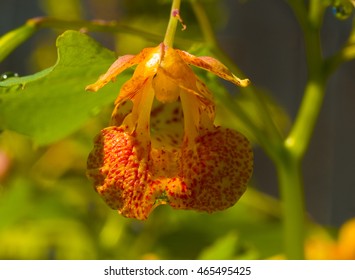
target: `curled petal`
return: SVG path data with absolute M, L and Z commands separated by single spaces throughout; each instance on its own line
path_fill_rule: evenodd
M 224 79 L 233 83 L 238 86 L 245 87 L 250 84 L 250 79 L 241 79 L 235 76 L 226 66 L 216 59 L 211 57 L 205 56 L 197 57 L 187 52 L 180 50 L 175 50 L 186 63 L 193 65 L 211 72 Z
M 96 92 L 97 91 L 104 86 L 109 82 L 114 80 L 117 75 L 132 66 L 138 63 L 135 55 L 125 55 L 120 57 L 110 66 L 110 67 L 106 73 L 101 76 L 100 77 L 95 83 L 87 86 L 86 89 L 87 90 Z
M 139 54 L 135 55 L 125 55 L 118 58 L 110 67 L 107 72 L 100 77 L 95 83 L 87 86 L 85 90 L 93 91 L 97 91 L 111 81 L 114 81 L 116 76 L 117 76 L 122 72 L 127 69 L 135 65 L 140 63 L 145 60 L 150 53 L 156 49 L 157 48 L 144 48 Z
M 146 219 L 151 211 L 157 206 L 165 202 L 159 199 L 163 191 L 159 181 L 153 181 L 149 169 L 150 163 L 147 154 L 147 147 L 143 147 L 134 136 L 129 134 L 125 131 L 125 127 L 117 127 L 113 126 L 103 129 L 94 141 L 94 147 L 88 158 L 87 167 L 87 174 L 89 178 L 93 180 L 95 189 L 109 206 L 114 209 L 117 209 L 119 213 L 126 217 L 141 219 Z
M 182 148 L 181 163 L 179 178 L 173 179 L 166 188 L 166 195 L 169 203 L 173 208 L 184 209 L 191 209 L 208 212 L 213 212 L 219 210 L 223 210 L 232 206 L 238 201 L 246 189 L 247 183 L 251 176 L 253 167 L 253 156 L 250 143 L 242 134 L 232 130 L 219 127 L 213 129 L 207 130 L 195 139 L 195 149 L 191 149 L 189 145 Z
M 156 75 L 163 52 L 162 45 L 157 46 L 159 47 L 145 49 L 137 56 L 141 56 L 140 62 L 134 72 L 132 78 L 127 81 L 122 87 L 118 96 L 114 104 L 118 105 L 127 100 L 132 100 L 141 92 L 143 93 L 144 88 L 151 87 L 153 77 Z

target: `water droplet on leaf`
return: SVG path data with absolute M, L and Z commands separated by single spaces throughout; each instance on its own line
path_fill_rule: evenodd
M 9 78 L 15 77 L 19 77 L 18 73 L 8 71 L 3 73 L 2 73 L 0 77 L 0 81 L 3 81 L 8 79 Z

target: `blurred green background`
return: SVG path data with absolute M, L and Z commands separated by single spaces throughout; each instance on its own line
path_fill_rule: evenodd
M 50 145 L 38 146 L 24 136 L 6 130 L 0 136 L 0 259 L 225 259 L 240 258 L 251 259 L 266 258 L 282 253 L 280 214 L 279 204 L 275 198 L 278 194 L 275 171 L 271 162 L 259 148 L 255 147 L 255 165 L 252 186 L 236 205 L 229 210 L 211 215 L 187 211 L 175 211 L 166 206 L 158 207 L 145 223 L 123 218 L 114 211 L 109 209 L 93 189 L 85 174 L 87 156 L 92 147 L 92 138 L 108 123 L 112 105 L 99 112 L 94 112 L 92 117 L 79 131 Z M 306 79 L 304 51 L 301 32 L 289 7 L 281 0 L 218 1 L 206 0 L 204 4 L 222 47 L 236 62 L 252 82 L 271 96 L 288 115 L 282 115 L 285 129 L 297 111 Z M 343 66 L 332 78 L 329 84 L 324 106 L 304 166 L 304 174 L 307 209 L 313 221 L 335 227 L 355 215 L 355 166 L 353 162 L 355 150 L 351 148 L 355 140 L 354 119 L 355 83 L 353 78 L 355 63 L 351 62 Z M 163 36 L 166 28 L 171 2 L 166 0 L 146 1 L 92 0 L 61 0 L 24 0 L 8 1 L 0 0 L 0 35 L 23 24 L 29 18 L 46 15 L 64 19 L 92 19 L 119 20 L 128 25 Z M 17 49 L 0 64 L 0 73 L 11 71 L 18 73 L 22 76 L 36 72 L 53 65 L 57 58 L 55 39 L 62 31 L 42 30 Z M 142 48 L 157 44 L 134 35 L 89 33 L 97 40 L 120 55 L 128 53 L 135 54 Z M 344 42 L 351 26 L 351 20 L 338 21 L 329 10 L 325 18 L 323 35 L 324 55 L 330 55 Z M 177 31 L 177 46 L 188 49 L 191 45 L 189 39 L 196 43 L 203 40 L 191 7 L 186 1 L 182 1 L 182 15 L 188 28 L 185 32 Z

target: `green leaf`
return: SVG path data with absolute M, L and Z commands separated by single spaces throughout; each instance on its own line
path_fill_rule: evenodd
M 108 85 L 97 93 L 85 92 L 85 86 L 95 81 L 101 74 L 105 72 L 115 59 L 114 53 L 106 49 L 88 36 L 75 31 L 67 31 L 57 38 L 58 58 L 57 63 L 52 67 L 30 76 L 15 78 L 11 78 L 0 83 L 0 129 L 9 129 L 30 136 L 36 143 L 41 145 L 53 142 L 66 136 L 80 128 L 84 123 L 104 106 L 113 102 L 118 93 L 119 86 L 128 78 L 127 74 L 120 75 L 116 83 Z
M 210 246 L 205 248 L 202 252 L 199 257 L 199 259 L 206 260 L 224 260 L 233 259 L 238 248 L 238 235 L 234 232 L 229 232 L 229 233 L 218 239 Z

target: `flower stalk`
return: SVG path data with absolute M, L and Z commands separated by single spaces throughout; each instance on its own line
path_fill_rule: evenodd
M 179 20 L 181 20 L 180 15 L 180 6 L 181 0 L 173 0 L 170 16 L 166 32 L 164 39 L 164 44 L 169 47 L 173 47 L 173 44 L 175 36 L 176 28 Z

